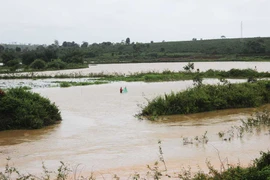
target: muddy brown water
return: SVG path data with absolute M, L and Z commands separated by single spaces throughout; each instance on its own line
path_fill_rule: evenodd
M 115 74 L 113 73 L 128 74 L 142 72 L 148 72 L 150 71 L 161 72 L 165 70 L 175 71 L 176 72 L 185 70 L 183 68 L 188 62 L 177 62 L 175 63 L 139 63 L 117 64 L 90 64 L 88 68 L 71 70 L 51 71 L 39 72 L 33 73 L 36 75 L 48 75 L 52 76 L 65 74 L 77 76 L 75 75 L 89 75 L 90 73 L 94 73 Z M 198 69 L 201 71 L 206 71 L 210 69 L 223 70 L 227 71 L 233 68 L 240 69 L 248 69 L 248 68 L 256 70 L 260 72 L 270 72 L 270 62 L 236 62 L 231 61 L 227 62 L 194 62 L 194 70 Z M 31 73 L 20 73 L 23 74 L 27 74 L 31 75 Z
M 172 172 L 181 171 L 181 167 L 191 167 L 194 171 L 198 170 L 197 166 L 206 169 L 205 161 L 210 160 L 215 167 L 220 168 L 219 154 L 223 162 L 235 164 L 239 162 L 246 166 L 255 158 L 259 156 L 260 151 L 270 150 L 270 136 L 267 131 L 245 135 L 242 139 L 236 138 L 229 142 L 220 140 L 217 134 L 221 131 L 225 131 L 240 123 L 240 119 L 247 118 L 255 109 L 238 109 L 218 111 L 181 116 L 168 116 L 164 122 L 153 122 L 144 120 L 140 121 L 133 116 L 140 111 L 139 105 L 144 105 L 148 99 L 174 91 L 180 91 L 192 86 L 192 81 L 179 81 L 177 82 L 149 83 L 137 82 L 117 82 L 108 84 L 65 88 L 50 88 L 32 89 L 56 103 L 62 113 L 63 121 L 59 124 L 38 130 L 27 130 L 5 131 L 0 132 L 0 169 L 3 170 L 6 163 L 6 158 L 10 156 L 12 164 L 24 172 L 33 172 L 39 174 L 42 170 L 42 161 L 51 170 L 55 170 L 60 165 L 59 161 L 67 162 L 72 168 L 80 164 L 78 171 L 86 175 L 93 171 L 109 176 L 116 173 L 125 176 L 137 171 L 143 173 L 147 172 L 146 164 L 153 165 L 158 158 L 158 140 L 162 140 L 162 148 L 168 169 Z M 183 145 L 183 137 L 192 138 L 203 135 L 206 130 L 209 141 L 206 145 L 198 144 Z M 129 92 L 125 94 L 119 93 L 119 86 L 127 86 Z M 205 83 L 215 83 L 218 81 L 209 79 Z

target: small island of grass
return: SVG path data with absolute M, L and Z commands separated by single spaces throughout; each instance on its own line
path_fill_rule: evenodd
M 155 116 L 166 115 L 183 114 L 187 114 L 203 112 L 226 109 L 236 108 L 240 108 L 257 107 L 261 105 L 266 104 L 270 102 L 270 81 L 256 81 L 258 82 L 233 84 L 226 82 L 222 84 L 212 85 L 197 84 L 194 88 L 188 89 L 182 92 L 172 93 L 157 97 L 149 102 L 142 110 L 141 115 L 144 116 Z
M 40 96 L 39 94 L 28 91 L 22 88 L 14 88 L 8 90 L 5 92 L 0 89 L 0 130 L 21 129 L 37 129 L 46 126 L 54 124 L 62 119 L 60 112 L 56 105 L 50 102 L 50 100 Z

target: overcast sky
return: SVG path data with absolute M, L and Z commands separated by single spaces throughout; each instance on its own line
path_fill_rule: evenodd
M 191 40 L 193 38 L 202 39 L 207 39 L 220 38 L 223 34 L 228 38 L 237 38 L 241 36 L 241 20 L 243 23 L 243 37 L 263 37 L 270 36 L 270 0 L 0 0 L 0 43 L 9 43 L 14 42 L 21 43 L 44 44 L 51 44 L 57 39 L 61 45 L 63 41 L 74 41 L 80 44 L 84 41 L 91 43 L 100 43 L 104 41 L 116 42 L 120 42 L 130 36 L 131 42 L 149 42 L 152 40 L 156 42 L 164 40 L 169 41 Z

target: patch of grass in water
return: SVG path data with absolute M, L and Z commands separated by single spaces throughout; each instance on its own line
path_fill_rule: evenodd
M 81 86 L 96 85 L 102 84 L 106 84 L 109 82 L 103 81 L 96 81 L 92 82 L 60 82 L 60 83 L 60 87 L 64 87 L 77 86 Z M 59 82 L 56 81 L 55 83 L 59 83 Z

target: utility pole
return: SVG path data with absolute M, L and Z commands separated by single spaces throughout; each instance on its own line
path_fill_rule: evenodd
M 243 37 L 243 24 L 241 20 L 241 40 Z

